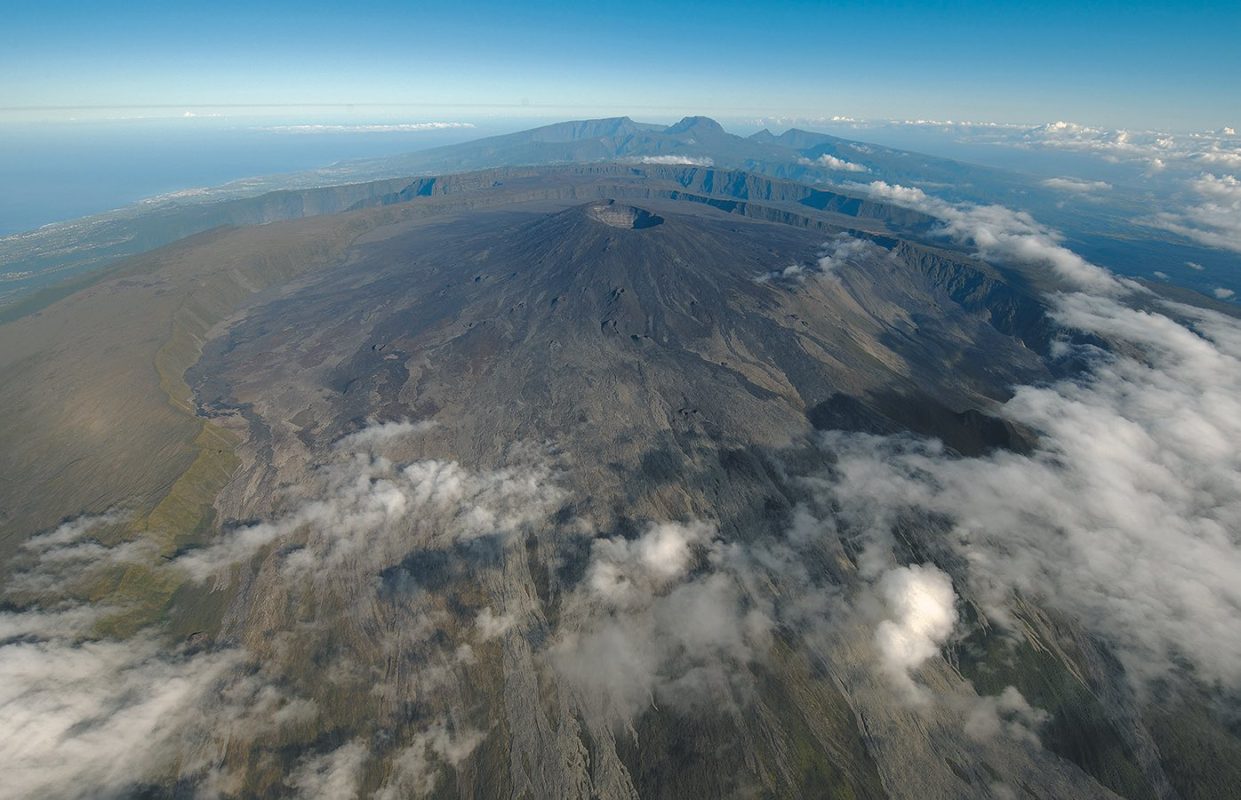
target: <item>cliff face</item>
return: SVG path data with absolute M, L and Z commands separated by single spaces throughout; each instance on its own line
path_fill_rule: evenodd
M 46 287 L 44 293 L 0 310 L 0 320 L 14 318 L 89 284 L 106 265 L 217 227 L 255 225 L 329 214 L 436 194 L 470 191 L 541 173 L 534 167 L 508 167 L 499 165 L 610 161 L 621 157 L 606 147 L 604 151 L 554 158 L 533 155 L 527 158 L 464 156 L 409 172 L 426 172 L 433 167 L 437 174 L 419 178 L 395 178 L 346 184 L 324 178 L 333 185 L 275 191 L 236 199 L 169 201 L 127 209 L 6 239 L 0 246 L 0 260 L 8 271 L 31 273 L 37 285 Z M 560 167 L 564 175 L 621 178 L 638 185 L 648 177 L 660 184 L 679 184 L 694 195 L 713 198 L 782 200 L 889 225 L 895 230 L 907 225 L 924 229 L 931 221 L 914 211 L 872 202 L 854 194 L 818 191 L 786 180 L 776 181 L 738 171 L 688 168 L 681 166 L 595 164 L 590 166 Z M 539 190 L 545 195 L 567 191 L 544 186 Z M 78 284 L 63 285 L 76 277 Z M 665 197 L 671 189 L 660 187 Z M 505 192 L 505 202 L 515 195 Z
M 403 156 L 341 163 L 316 172 L 247 180 L 230 186 L 156 199 L 116 211 L 11 237 L 0 242 L 0 261 L 8 272 L 33 274 L 28 291 L 51 286 L 84 275 L 116 261 L 221 225 L 248 225 L 336 212 L 398 192 L 410 182 L 404 176 L 429 176 L 490 169 L 620 161 L 635 164 L 712 164 L 793 179 L 816 177 L 819 169 L 799 163 L 805 153 L 832 141 L 841 146 L 827 149 L 855 158 L 844 141 L 816 134 L 793 137 L 793 131 L 767 142 L 728 134 L 713 119 L 691 116 L 672 126 L 645 124 L 623 117 L 560 123 Z M 871 155 L 894 167 L 907 161 L 886 148 L 873 148 Z M 936 175 L 955 166 L 945 160 Z

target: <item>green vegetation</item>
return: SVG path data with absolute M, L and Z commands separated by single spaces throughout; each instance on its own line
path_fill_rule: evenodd
M 1130 800 L 1145 800 L 1157 796 L 1136 761 L 1134 753 L 1116 726 L 1115 719 L 1066 655 L 1054 652 L 1046 646 L 1036 646 L 1029 637 L 1016 641 L 992 629 L 976 627 L 974 633 L 958 647 L 959 668 L 963 675 L 971 680 L 980 695 L 998 695 L 1008 686 L 1015 686 L 1032 705 L 1048 712 L 1051 718 L 1039 732 L 1042 743 L 1048 750 L 1075 763 L 1109 789 Z
M 168 559 L 185 546 L 205 541 L 215 524 L 214 500 L 240 466 L 235 451 L 240 441 L 235 433 L 197 415 L 185 373 L 200 357 L 211 328 L 241 307 L 252 294 L 284 283 L 303 272 L 339 261 L 355 238 L 381 222 L 390 222 L 401 214 L 388 208 L 294 224 L 289 232 L 269 228 L 216 231 L 191 238 L 106 271 L 106 278 L 154 275 L 166 280 L 179 278 L 183 291 L 165 318 L 168 332 L 150 358 L 160 390 L 180 421 L 192 423 L 193 438 L 184 437 L 173 450 L 188 464 L 146 510 L 136 515 L 123 538 L 151 541 L 160 559 Z M 123 637 L 167 617 L 174 606 L 178 613 L 169 621 L 175 634 L 184 635 L 214 627 L 226 595 L 187 584 L 183 575 L 158 563 L 130 565 L 107 573 L 89 589 L 90 600 L 123 609 L 103 620 L 97 628 L 98 635 Z M 183 437 L 185 426 L 169 427 L 168 434 Z M 93 276 L 83 287 L 100 282 Z

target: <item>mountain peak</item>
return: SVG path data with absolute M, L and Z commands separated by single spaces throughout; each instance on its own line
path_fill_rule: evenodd
M 666 128 L 665 133 L 673 133 L 692 132 L 702 134 L 724 134 L 725 132 L 721 125 L 713 119 L 705 116 L 686 116 L 677 123 Z
M 570 142 L 601 138 L 631 135 L 638 132 L 658 127 L 635 122 L 627 116 L 596 119 L 579 120 L 557 123 L 506 136 L 528 141 L 551 142 Z

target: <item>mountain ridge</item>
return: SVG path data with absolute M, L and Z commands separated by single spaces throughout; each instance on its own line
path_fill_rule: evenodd
M 868 173 L 834 167 L 834 159 L 859 166 L 891 182 L 950 182 L 966 186 L 982 180 L 1024 197 L 1041 189 L 1004 172 L 793 129 L 775 137 L 731 135 L 710 117 L 688 116 L 670 125 L 637 122 L 625 116 L 563 122 L 400 156 L 342 162 L 322 170 L 241 182 L 185 197 L 170 197 L 0 240 L 0 261 L 10 273 L 29 275 L 10 283 L 10 292 L 28 293 L 77 278 L 116 259 L 133 255 L 221 224 L 254 224 L 342 210 L 391 189 L 382 189 L 381 182 L 509 167 L 601 162 L 677 161 L 757 172 L 773 178 L 834 186 L 837 192 L 862 194 L 865 188 L 847 189 L 849 183 L 868 180 Z

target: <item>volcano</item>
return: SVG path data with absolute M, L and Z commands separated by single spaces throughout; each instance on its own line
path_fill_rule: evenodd
M 492 170 L 384 183 L 345 213 L 206 232 L 122 264 L 85 289 L 5 326 L 3 401 L 10 414 L 3 445 L 6 548 L 24 567 L 13 601 L 109 606 L 64 650 L 79 654 L 82 641 L 123 643 L 117 708 L 164 707 L 158 719 L 178 732 L 96 795 L 174 796 L 211 787 L 230 797 L 310 794 L 341 779 L 364 795 L 510 797 L 986 797 L 1013 785 L 1033 797 L 1143 796 L 1181 767 L 1152 743 L 1184 742 L 1192 734 L 1123 706 L 1123 681 L 1106 648 L 1056 611 L 1014 600 L 1024 639 L 994 628 L 959 576 L 967 569 L 941 514 L 885 519 L 900 568 L 876 573 L 874 533 L 822 488 L 844 473 L 848 442 L 928 441 L 935 459 L 1018 458 L 1039 447 L 1039 433 L 999 413 L 1016 386 L 1051 382 L 1080 368 L 1059 359 L 1046 299 L 1027 278 L 925 236 L 933 222 L 920 213 L 858 196 L 712 167 L 613 164 Z M 94 549 L 89 570 L 63 573 L 70 556 L 28 559 L 86 531 Z M 27 538 L 85 510 L 91 513 L 52 538 Z M 948 655 L 893 660 L 927 642 Z M 716 135 L 694 119 L 669 134 Z M 878 627 L 883 602 L 909 618 Z M 950 699 L 926 702 L 924 685 Z

